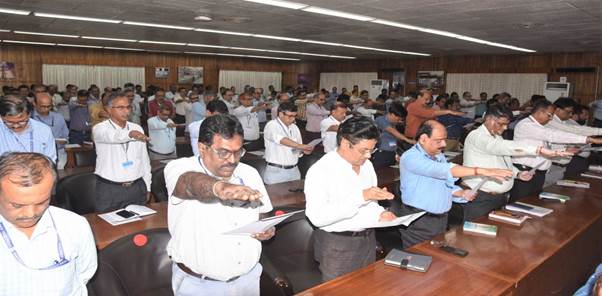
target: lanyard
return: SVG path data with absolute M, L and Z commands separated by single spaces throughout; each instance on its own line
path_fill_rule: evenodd
M 35 118 L 39 121 L 45 124 L 51 126 L 49 127 L 54 127 L 54 116 L 53 118 L 50 114 L 49 116 L 51 119 L 51 123 L 49 124 L 38 115 L 35 115 Z
M 121 145 L 121 146 L 125 153 L 126 162 L 130 161 L 129 160 L 128 155 L 129 144 L 129 141 L 125 143 Z M 111 119 L 108 120 L 108 121 L 115 130 L 117 130 L 117 127 L 113 124 Z M 126 130 L 129 131 L 129 124 L 126 123 Z
M 280 126 L 286 135 L 289 136 L 290 139 L 294 141 L 292 133 L 292 130 L 290 128 L 288 129 L 285 127 L 283 123 L 281 123 L 280 119 L 277 119 L 277 121 Z
M 215 176 L 209 172 L 202 162 L 201 159 L 200 155 L 199 157 L 197 157 L 198 162 L 202 169 L 203 169 L 204 173 L 212 177 L 214 177 L 220 179 L 220 178 Z M 238 180 L 240 184 L 238 185 L 245 185 L 243 179 L 239 177 L 233 175 L 228 182 L 229 183 L 233 184 L 231 181 L 234 179 L 238 179 Z
M 53 227 L 56 233 L 57 237 L 57 248 L 59 259 L 55 260 L 53 264 L 47 267 L 39 268 L 34 268 L 27 266 L 18 254 L 12 241 L 7 231 L 2 222 L 0 222 L 0 232 L 6 245 L 13 256 L 21 265 L 29 269 L 38 270 L 49 270 L 57 268 L 66 264 L 71 261 L 65 258 L 64 251 L 60 237 L 56 228 L 55 222 L 50 212 L 48 212 L 52 221 Z
M 24 151 L 28 152 L 34 152 L 33 132 L 33 129 L 32 128 L 29 132 L 29 144 L 30 148 L 29 151 L 27 151 L 27 147 L 21 142 L 14 132 L 13 131 L 13 135 L 14 137 L 16 142 L 22 147 Z

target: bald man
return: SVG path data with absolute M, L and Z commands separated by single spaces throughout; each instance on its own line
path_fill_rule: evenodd
M 33 113 L 33 119 L 45 124 L 50 127 L 54 138 L 55 139 L 58 159 L 57 166 L 58 169 L 63 169 L 65 165 L 67 156 L 65 150 L 65 145 L 68 141 L 69 130 L 64 117 L 60 114 L 51 110 L 53 106 L 51 94 L 44 92 L 35 93 L 34 105 L 35 109 Z

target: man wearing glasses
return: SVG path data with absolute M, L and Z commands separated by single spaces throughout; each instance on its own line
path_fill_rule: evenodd
M 87 295 L 86 283 L 95 273 L 97 266 L 97 258 L 95 242 L 89 225 L 85 218 L 74 213 L 49 205 L 52 188 L 55 182 L 56 176 L 52 161 L 39 153 L 12 152 L 0 156 L 0 265 L 0 295 Z
M 146 145 L 149 140 L 145 135 L 141 126 L 128 121 L 129 116 L 132 109 L 128 97 L 123 93 L 118 93 L 110 96 L 107 102 L 107 107 L 110 118 L 93 127 L 93 138 L 95 143 L 97 156 L 95 173 L 97 177 L 96 186 L 96 212 L 106 212 L 121 208 L 131 204 L 144 205 L 150 196 L 151 176 L 151 167 Z
M 259 260 L 261 252 L 261 240 L 267 240 L 275 234 L 275 228 L 249 236 L 223 234 L 229 231 L 259 220 L 259 214 L 271 211 L 272 206 L 261 178 L 257 171 L 250 166 L 239 162 L 245 151 L 243 147 L 243 128 L 234 115 L 219 114 L 207 118 L 201 123 L 198 144 L 200 155 L 171 161 L 165 168 L 165 180 L 169 195 L 168 214 L 168 223 L 171 239 L 167 247 L 167 252 L 173 261 L 172 289 L 175 295 L 259 295 L 259 280 L 262 270 Z
M 63 169 L 65 165 L 67 156 L 65 150 L 65 145 L 68 141 L 69 130 L 62 115 L 56 112 L 52 111 L 52 97 L 47 93 L 44 92 L 40 93 L 35 93 L 34 100 L 34 105 L 35 109 L 33 113 L 33 119 L 34 119 L 47 125 L 51 130 L 55 140 L 58 157 L 57 169 Z
M 302 137 L 299 128 L 294 124 L 297 113 L 297 106 L 291 102 L 286 102 L 279 105 L 277 118 L 267 123 L 264 130 L 265 158 L 267 165 L 264 175 L 264 182 L 267 184 L 272 184 L 296 180 L 300 180 L 300 172 L 297 166 L 298 158 L 303 154 L 311 154 L 313 150 L 313 146 L 303 144 Z
M 3 122 L 0 126 L 0 154 L 13 151 L 22 152 L 37 152 L 45 155 L 55 162 L 57 159 L 57 154 L 54 136 L 50 128 L 43 123 L 35 120 L 30 120 L 29 111 L 27 107 L 27 101 L 12 95 L 7 95 L 0 102 L 0 115 Z
M 580 144 L 590 143 L 595 144 L 602 144 L 602 138 L 595 138 L 559 130 L 546 126 L 552 119 L 557 107 L 547 100 L 542 100 L 535 104 L 529 117 L 522 120 L 516 125 L 514 133 L 514 140 L 519 141 L 536 146 L 546 146 L 550 143 L 567 144 L 575 143 Z M 515 179 L 510 198 L 510 203 L 523 197 L 540 192 L 544 185 L 546 174 L 551 165 L 552 161 L 539 155 L 535 156 L 527 156 L 513 157 L 513 165 L 521 171 L 529 171 L 535 168 L 535 174 L 531 180 L 525 181 L 519 179 Z
M 377 188 L 377 178 L 374 168 L 369 160 L 377 144 L 379 137 L 379 128 L 367 117 L 359 116 L 345 120 L 338 129 L 337 135 L 338 149 L 328 153 L 315 163 L 309 170 L 305 181 L 306 213 L 312 224 L 320 228 L 315 232 L 314 247 L 314 258 L 318 261 L 323 281 L 329 280 L 367 265 L 375 261 L 376 240 L 374 231 L 365 227 L 378 221 L 390 221 L 397 217 L 379 205 L 377 201 L 394 199 L 394 195 L 383 188 Z

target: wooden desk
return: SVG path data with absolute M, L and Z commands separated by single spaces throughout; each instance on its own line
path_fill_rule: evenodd
M 425 273 L 410 271 L 384 265 L 383 259 L 368 266 L 345 275 L 297 294 L 301 296 L 313 296 L 326 295 L 330 296 L 365 295 L 497 295 L 511 295 L 512 283 L 506 280 L 448 261 L 440 259 L 438 256 L 434 256 L 430 269 Z M 416 252 L 410 248 L 409 252 Z
M 66 177 L 77 174 L 94 172 L 95 168 L 94 166 L 89 166 L 85 167 L 82 167 L 66 168 L 62 170 L 58 170 L 58 178 L 59 180 Z M 166 164 L 165 163 L 161 162 L 163 160 L 152 160 L 151 163 L 151 171 L 165 166 Z
M 529 219 L 521 228 L 489 220 L 485 217 L 479 218 L 475 222 L 498 225 L 498 236 L 492 238 L 464 233 L 461 228 L 453 229 L 435 239 L 444 240 L 450 245 L 467 250 L 470 254 L 463 259 L 445 253 L 425 242 L 416 246 L 420 253 L 440 256 L 450 262 L 474 269 L 516 283 L 516 295 L 563 295 L 572 294 L 589 276 L 602 257 L 602 196 L 600 191 L 595 191 L 556 186 L 549 186 L 544 191 L 571 195 L 572 199 L 565 204 L 541 201 L 533 195 L 521 201 L 553 209 L 554 212 L 542 218 Z

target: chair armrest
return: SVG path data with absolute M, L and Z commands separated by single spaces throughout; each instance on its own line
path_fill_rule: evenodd
M 270 286 L 261 288 L 261 295 L 281 295 L 285 296 L 289 295 L 293 295 L 292 285 L 290 281 L 287 276 L 278 269 L 263 251 L 259 262 L 263 265 L 262 282 L 269 283 Z

